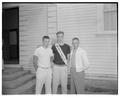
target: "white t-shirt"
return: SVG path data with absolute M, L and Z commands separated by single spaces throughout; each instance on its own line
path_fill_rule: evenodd
M 38 58 L 38 68 L 39 66 L 42 67 L 50 67 L 50 57 L 54 56 L 53 55 L 52 49 L 50 48 L 43 48 L 42 46 L 38 48 L 37 48 L 34 53 L 34 56 L 35 54 Z

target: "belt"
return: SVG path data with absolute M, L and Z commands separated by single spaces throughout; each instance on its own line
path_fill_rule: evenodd
M 50 69 L 52 67 L 40 67 L 38 68 L 46 69 Z
M 60 67 L 64 67 L 68 65 L 62 64 L 63 65 L 58 64 L 54 64 L 54 65 Z

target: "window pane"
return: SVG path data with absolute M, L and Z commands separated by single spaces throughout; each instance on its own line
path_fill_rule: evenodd
M 117 12 L 116 11 L 112 11 L 110 12 L 105 12 L 104 15 L 104 30 L 106 31 L 109 30 L 107 31 L 113 30 L 117 30 Z
M 113 31 L 117 30 L 117 4 L 104 4 L 104 30 L 107 31 Z
M 16 45 L 17 43 L 17 34 L 16 33 L 18 32 L 14 31 L 10 31 L 12 32 L 8 32 L 10 33 L 9 38 L 10 45 Z

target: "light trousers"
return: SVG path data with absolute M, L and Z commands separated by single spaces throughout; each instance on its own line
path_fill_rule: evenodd
M 57 94 L 58 85 L 61 84 L 62 90 L 62 94 L 67 94 L 67 66 L 60 66 L 54 65 L 53 70 L 53 94 Z
M 71 94 L 84 94 L 85 84 L 85 77 L 84 79 L 85 74 L 84 76 L 84 71 L 78 72 L 77 73 L 75 68 L 71 68 L 70 75 L 71 75 L 70 80 L 71 78 Z
M 45 83 L 45 88 L 46 94 L 51 94 L 51 87 L 52 75 L 52 71 L 50 67 L 50 69 L 46 69 L 38 68 L 37 72 L 36 73 L 36 94 L 41 94 L 42 88 Z

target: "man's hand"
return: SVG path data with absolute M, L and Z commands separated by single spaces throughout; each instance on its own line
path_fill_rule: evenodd
M 84 71 L 88 69 L 88 67 L 84 66 L 83 69 Z
M 33 58 L 33 63 L 35 70 L 36 72 L 38 67 L 38 65 L 37 67 L 38 57 L 34 55 Z

